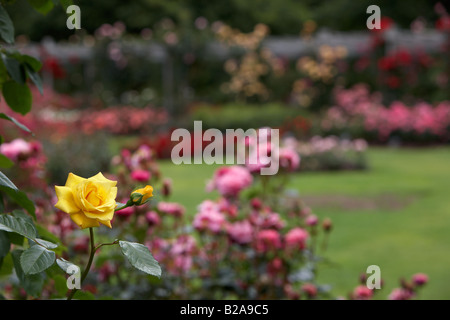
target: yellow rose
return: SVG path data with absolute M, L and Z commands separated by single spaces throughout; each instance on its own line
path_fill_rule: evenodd
M 78 176 L 72 173 L 69 173 L 65 186 L 54 186 L 58 200 L 55 207 L 69 214 L 72 220 L 83 229 L 91 227 L 98 227 L 101 223 L 111 228 L 111 221 L 114 215 L 114 211 L 116 206 L 117 187 L 116 186 L 117 182 L 107 179 L 100 173 L 87 179 Z
M 130 198 L 131 196 L 132 201 L 137 205 L 140 205 L 145 203 L 150 199 L 148 198 L 153 197 L 152 191 L 153 193 L 153 187 L 149 185 L 148 185 L 143 188 L 139 189 L 138 189 L 132 192 Z

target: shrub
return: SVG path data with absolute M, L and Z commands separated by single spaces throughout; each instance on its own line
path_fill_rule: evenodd
M 292 108 L 279 104 L 274 103 L 270 104 L 262 104 L 258 105 L 244 104 L 227 104 L 222 106 L 200 105 L 193 108 L 190 114 L 191 125 L 194 120 L 198 120 L 203 122 L 203 128 L 216 128 L 223 131 L 227 129 L 234 129 L 241 128 L 245 130 L 251 128 L 258 128 L 266 126 L 275 128 L 279 128 L 289 120 L 301 114 L 305 114 L 305 112 L 300 112 Z

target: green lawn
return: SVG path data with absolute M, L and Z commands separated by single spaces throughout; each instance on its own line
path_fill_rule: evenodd
M 403 276 L 408 278 L 416 272 L 424 272 L 430 276 L 430 281 L 419 297 L 426 299 L 450 299 L 450 276 L 447 269 L 450 265 L 450 148 L 404 149 L 371 148 L 368 155 L 370 170 L 363 172 L 340 172 L 302 173 L 296 174 L 292 180 L 291 187 L 298 190 L 319 217 L 331 217 L 334 226 L 325 256 L 332 261 L 333 265 L 323 265 L 319 271 L 318 282 L 331 284 L 335 294 L 345 295 L 357 284 L 359 275 L 364 272 L 368 266 L 373 264 L 380 266 L 384 287 L 378 295 L 381 299 L 387 297 L 392 288 L 398 285 L 398 278 Z M 174 193 L 172 200 L 184 204 L 190 214 L 194 214 L 196 206 L 204 199 L 211 196 L 204 192 L 206 182 L 212 175 L 217 166 L 197 165 L 186 165 L 176 166 L 168 161 L 161 163 L 161 170 L 164 176 L 173 178 Z

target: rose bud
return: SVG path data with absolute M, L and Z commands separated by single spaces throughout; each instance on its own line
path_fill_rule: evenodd
M 153 198 L 153 187 L 149 185 L 146 186 L 146 187 L 133 191 L 130 196 L 130 200 L 136 205 L 140 205 L 144 204 L 149 201 L 152 196 Z
M 318 217 L 315 215 L 312 214 L 308 216 L 305 221 L 308 226 L 313 226 L 317 225 L 318 221 Z
M 331 231 L 332 227 L 332 223 L 331 219 L 327 218 L 325 219 L 324 219 L 322 223 L 322 228 L 323 226 L 324 231 L 328 232 Z
M 171 179 L 164 179 L 162 189 L 162 193 L 164 197 L 170 196 L 172 188 L 172 183 Z
M 262 208 L 262 204 L 261 200 L 257 198 L 253 198 L 252 200 L 251 198 L 251 204 L 252 208 L 256 210 L 260 210 Z
M 427 283 L 428 281 L 428 276 L 426 274 L 422 273 L 418 273 L 414 275 L 413 274 L 412 280 L 415 285 L 420 286 L 421 286 Z

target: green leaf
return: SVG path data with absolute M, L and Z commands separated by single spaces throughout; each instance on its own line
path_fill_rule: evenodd
M 25 237 L 17 233 L 12 232 L 8 232 L 8 236 L 9 240 L 11 243 L 19 246 L 23 246 L 24 241 Z
M 12 189 L 0 186 L 0 191 L 4 191 L 11 199 L 25 209 L 26 209 L 29 214 L 36 220 L 35 209 L 34 204 L 27 196 L 24 192 L 20 191 L 15 191 Z
M 17 210 L 14 210 L 10 213 L 16 218 L 22 218 L 29 222 L 29 223 L 34 224 L 32 219 L 31 219 L 29 215 L 28 215 L 24 212 L 21 210 L 15 209 Z
M 2 186 L 11 189 L 15 191 L 18 191 L 17 187 L 10 181 L 8 177 L 1 172 L 0 173 L 0 186 Z
M 52 1 L 50 0 L 28 0 L 28 1 L 32 7 L 40 13 L 44 15 L 45 15 L 52 10 L 54 5 Z
M 57 274 L 52 277 L 54 281 L 56 292 L 57 290 L 58 295 L 63 296 L 64 296 L 68 289 L 67 286 L 67 281 L 65 277 L 59 274 Z
M 42 67 L 42 62 L 31 56 L 23 54 L 19 54 L 18 60 L 32 68 L 33 71 L 38 72 Z
M 13 44 L 14 42 L 14 26 L 8 14 L 4 8 L 0 5 L 0 35 L 3 40 L 9 44 Z
M 31 68 L 28 64 L 25 64 L 25 69 L 29 77 L 36 86 L 41 94 L 42 96 L 43 94 L 43 90 L 42 81 L 38 73 Z
M 161 269 L 158 263 L 154 258 L 146 246 L 135 242 L 119 241 L 122 252 L 131 264 L 131 265 L 140 270 L 146 273 L 157 277 L 161 277 Z
M 22 124 L 14 118 L 3 113 L 0 113 L 0 118 L 7 120 L 12 122 L 20 128 L 25 131 L 31 133 L 31 130 L 24 125 Z
M 9 158 L 2 154 L 0 154 L 0 167 L 3 168 L 9 168 L 13 166 L 14 164 Z
M 47 249 L 38 245 L 34 245 L 22 253 L 20 257 L 20 263 L 23 271 L 26 275 L 33 274 L 37 274 L 45 270 L 51 266 L 56 261 L 56 256 L 54 252 Z
M 76 265 L 68 261 L 63 258 L 57 258 L 56 261 L 59 267 L 66 273 L 68 273 L 68 269 L 72 266 L 73 266 L 79 269 L 80 268 Z M 71 268 L 74 269 L 76 268 Z
M 13 262 L 12 255 L 11 253 L 8 253 L 4 258 L 0 259 L 0 276 L 10 275 L 12 272 L 14 266 Z
M 25 290 L 29 294 L 37 298 L 41 293 L 44 283 L 45 278 L 45 273 L 29 275 L 26 275 L 22 269 L 21 265 L 20 260 L 23 250 L 12 250 L 12 255 L 14 266 L 15 271 L 21 285 Z
M 69 6 L 72 5 L 73 5 L 73 1 L 71 0 L 60 0 L 59 2 L 64 9 L 66 11 Z
M 11 109 L 23 115 L 27 114 L 31 110 L 32 102 L 32 95 L 30 90 L 26 84 L 21 84 L 15 81 L 9 81 L 4 83 L 2 89 L 2 93 L 6 102 Z
M 95 300 L 95 297 L 91 292 L 78 290 L 74 295 L 73 299 L 80 300 Z
M 12 53 L 2 54 L 1 56 L 4 64 L 11 78 L 16 82 L 20 84 L 25 84 L 26 77 L 25 76 L 25 71 L 22 66 L 21 63 L 21 55 L 18 53 L 14 52 Z
M 23 218 L 17 217 L 7 214 L 0 214 L 0 230 L 17 233 L 29 239 L 34 240 L 37 234 L 36 230 L 33 224 Z
M 52 242 L 45 240 L 37 238 L 33 240 L 35 241 L 34 242 L 39 245 L 42 246 L 47 249 L 54 249 L 58 247 L 58 245 Z
M 4 258 L 9 252 L 10 250 L 10 246 L 11 244 L 8 237 L 7 232 L 4 231 L 0 231 L 0 259 Z
M 17 187 L 0 171 L 0 191 L 6 192 L 11 199 L 17 203 L 22 207 L 27 210 L 30 215 L 35 219 L 36 219 L 34 203 L 29 199 L 25 193 L 17 189 Z
M 35 226 L 39 236 L 42 239 L 53 242 L 54 243 L 60 244 L 60 239 L 55 235 L 49 231 L 44 227 L 38 224 Z

